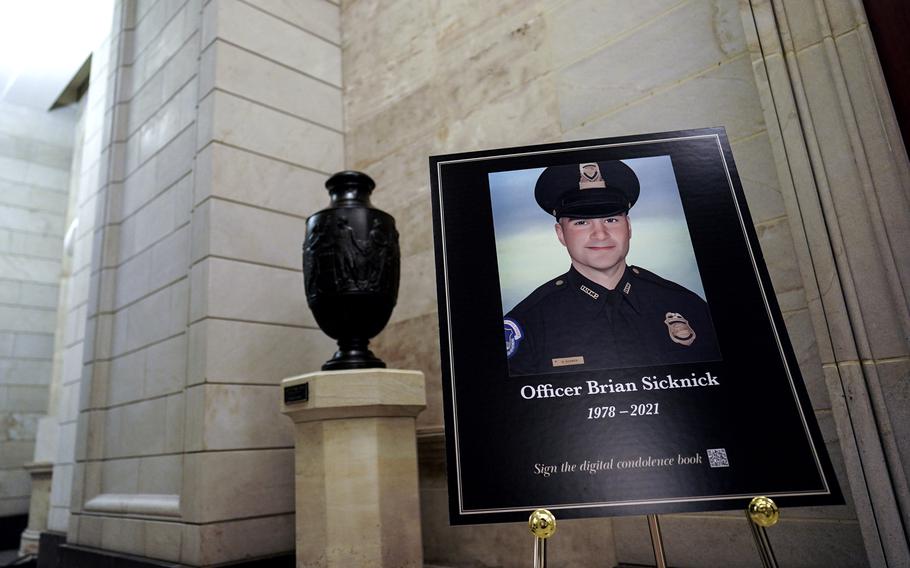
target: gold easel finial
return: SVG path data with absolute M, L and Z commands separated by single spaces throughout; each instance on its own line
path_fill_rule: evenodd
M 549 511 L 545 509 L 537 509 L 529 516 L 529 527 L 532 534 L 537 538 L 546 539 L 552 536 L 556 530 L 556 520 L 554 515 Z
M 766 528 L 774 525 L 779 521 L 780 515 L 779 509 L 772 499 L 763 496 L 759 496 L 752 499 L 748 506 L 747 511 L 750 518 L 755 524 Z

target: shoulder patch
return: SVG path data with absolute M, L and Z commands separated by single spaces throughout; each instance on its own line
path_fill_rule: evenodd
M 511 358 L 517 350 L 520 343 L 524 335 L 520 326 L 515 320 L 508 318 L 504 318 L 504 326 L 505 342 L 507 358 Z

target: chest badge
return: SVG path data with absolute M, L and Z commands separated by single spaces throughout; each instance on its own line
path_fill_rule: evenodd
M 685 346 L 689 346 L 696 340 L 696 334 L 686 319 L 681 314 L 667 311 L 664 322 L 667 326 L 670 339 L 674 342 Z

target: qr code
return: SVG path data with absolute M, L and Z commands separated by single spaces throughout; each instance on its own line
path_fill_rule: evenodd
M 716 449 L 707 449 L 707 451 L 710 467 L 712 468 L 729 467 L 729 463 L 726 451 L 724 448 L 718 448 Z

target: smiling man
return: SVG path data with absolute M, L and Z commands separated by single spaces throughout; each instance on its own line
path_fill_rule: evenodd
M 629 213 L 640 193 L 639 181 L 633 170 L 619 160 L 548 167 L 539 177 L 535 187 L 535 198 L 542 209 L 554 216 L 556 237 L 566 249 L 571 261 L 569 271 L 539 287 L 507 314 L 504 321 L 506 350 L 512 375 L 519 375 L 587 369 L 603 369 L 714 360 L 720 357 L 707 305 L 696 293 L 646 270 L 625 263 L 633 231 Z

